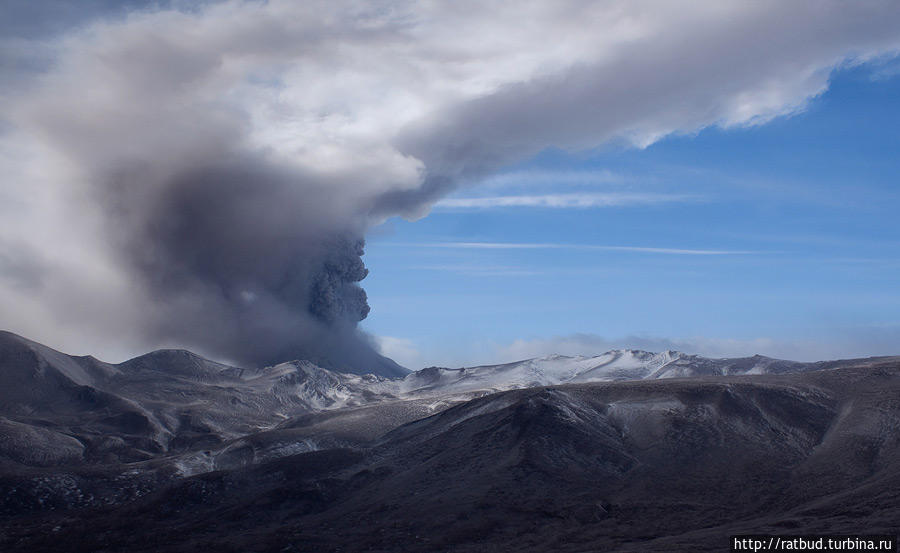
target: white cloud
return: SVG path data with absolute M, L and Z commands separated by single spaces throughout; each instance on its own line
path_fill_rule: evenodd
M 655 352 L 671 350 L 717 358 L 728 357 L 743 357 L 758 354 L 776 358 L 803 361 L 813 361 L 881 355 L 900 355 L 900 348 L 896 345 L 900 336 L 900 327 L 895 327 L 858 329 L 853 332 L 839 332 L 832 340 L 784 339 L 769 337 L 745 338 L 694 337 L 684 338 L 665 338 L 649 336 L 627 336 L 619 338 L 607 338 L 593 334 L 576 334 L 543 338 L 519 339 L 508 344 L 496 346 L 492 356 L 494 361 L 501 362 L 538 357 L 555 354 L 592 356 L 614 349 L 636 349 Z
M 500 250 L 508 249 L 513 250 L 563 249 L 570 250 L 611 251 L 674 255 L 696 255 L 707 256 L 730 255 L 745 255 L 775 253 L 779 252 L 767 252 L 743 250 L 721 250 L 627 246 L 594 245 L 586 244 L 540 243 L 479 242 L 436 242 L 433 243 L 407 244 L 411 246 L 433 248 Z
M 449 265 L 426 265 L 409 267 L 413 270 L 418 270 L 444 272 L 450 272 L 466 276 L 479 277 L 511 277 L 532 276 L 546 274 L 547 270 L 537 270 L 528 268 L 511 266 L 481 265 L 463 264 Z
M 598 170 L 534 170 L 506 172 L 493 175 L 479 181 L 476 185 L 482 189 L 498 189 L 543 187 L 553 188 L 568 187 L 588 187 L 620 185 L 629 181 L 630 177 L 604 169 Z
M 568 208 L 594 208 L 695 201 L 697 197 L 686 195 L 639 193 L 573 193 L 569 194 L 520 195 L 467 198 L 450 198 L 442 200 L 435 204 L 435 208 L 462 209 L 485 209 L 509 207 Z
M 388 336 L 373 336 L 380 354 L 392 359 L 398 363 L 408 368 L 415 370 L 421 367 L 423 359 L 414 342 L 408 339 Z

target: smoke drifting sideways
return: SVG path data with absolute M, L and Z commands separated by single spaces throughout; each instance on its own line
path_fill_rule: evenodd
M 216 359 L 257 366 L 303 357 L 336 369 L 392 375 L 404 370 L 380 355 L 357 325 L 370 311 L 360 282 L 368 275 L 362 259 L 365 232 L 391 216 L 418 218 L 447 192 L 549 147 L 583 149 L 618 141 L 642 148 L 671 133 L 694 132 L 706 126 L 755 125 L 802 109 L 807 101 L 827 88 L 829 72 L 836 66 L 896 54 L 900 45 L 900 6 L 882 2 L 722 2 L 676 6 L 660 0 L 439 3 L 270 0 L 266 2 L 180 3 L 77 21 L 65 34 L 3 37 L 0 134 L 0 323 L 16 332 L 69 351 L 123 357 L 153 347 L 185 347 Z

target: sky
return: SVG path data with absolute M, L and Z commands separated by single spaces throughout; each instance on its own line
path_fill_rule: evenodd
M 829 88 L 799 112 L 752 128 L 712 129 L 664 139 L 646 148 L 607 147 L 577 154 L 550 149 L 453 194 L 419 222 L 391 220 L 372 232 L 364 259 L 371 272 L 366 284 L 374 311 L 364 324 L 372 333 L 395 338 L 384 345 L 407 364 L 456 366 L 555 353 L 590 355 L 613 348 L 676 349 L 718 356 L 763 354 L 801 360 L 900 354 L 900 64 L 881 60 L 855 67 L 836 69 L 829 77 Z
M 408 367 L 473 365 L 550 354 L 596 354 L 612 348 L 673 349 L 713 356 L 765 355 L 802 360 L 900 353 L 897 281 L 900 248 L 896 152 L 900 89 L 900 4 L 884 0 L 794 2 L 730 0 L 679 4 L 661 0 L 480 2 L 352 1 L 90 1 L 73 10 L 67 2 L 10 0 L 0 10 L 0 326 L 68 352 L 116 361 L 159 347 L 183 347 L 222 361 L 256 366 L 301 357 L 355 371 L 392 370 L 378 352 Z

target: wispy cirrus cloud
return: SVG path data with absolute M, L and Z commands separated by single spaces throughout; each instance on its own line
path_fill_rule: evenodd
M 478 181 L 478 187 L 484 189 L 503 189 L 548 187 L 556 189 L 563 187 L 589 187 L 619 185 L 632 181 L 634 177 L 606 169 L 584 170 L 542 170 L 524 170 L 503 172 Z
M 547 271 L 530 268 L 513 266 L 481 265 L 461 264 L 444 264 L 440 265 L 421 265 L 409 267 L 412 270 L 426 271 L 447 272 L 465 276 L 482 277 L 512 277 L 533 276 L 545 274 Z
M 656 247 L 608 245 L 549 243 L 481 242 L 433 242 L 427 243 L 405 244 L 409 246 L 434 248 L 473 249 L 491 250 L 556 249 L 581 250 L 610 251 L 656 254 L 713 256 L 720 255 L 746 255 L 780 253 L 776 252 L 745 250 L 699 249 Z
M 642 193 L 566 193 L 564 194 L 513 195 L 461 198 L 450 198 L 442 200 L 435 204 L 435 208 L 453 209 L 489 209 L 519 207 L 533 208 L 582 209 L 697 201 L 702 198 L 694 195 Z

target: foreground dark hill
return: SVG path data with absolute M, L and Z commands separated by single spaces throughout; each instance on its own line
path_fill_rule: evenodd
M 894 358 L 834 364 L 837 368 L 782 375 L 714 376 L 663 380 L 575 384 L 514 390 L 476 398 L 396 428 L 368 445 L 316 451 L 160 483 L 133 499 L 45 509 L 10 509 L 9 495 L 24 488 L 6 488 L 0 550 L 14 551 L 536 551 L 727 551 L 729 535 L 741 533 L 898 534 L 900 525 L 900 364 Z M 69 470 L 70 494 L 86 493 L 87 475 Z M 297 424 L 308 427 L 326 423 L 319 419 Z M 340 420 L 342 410 L 328 415 Z

